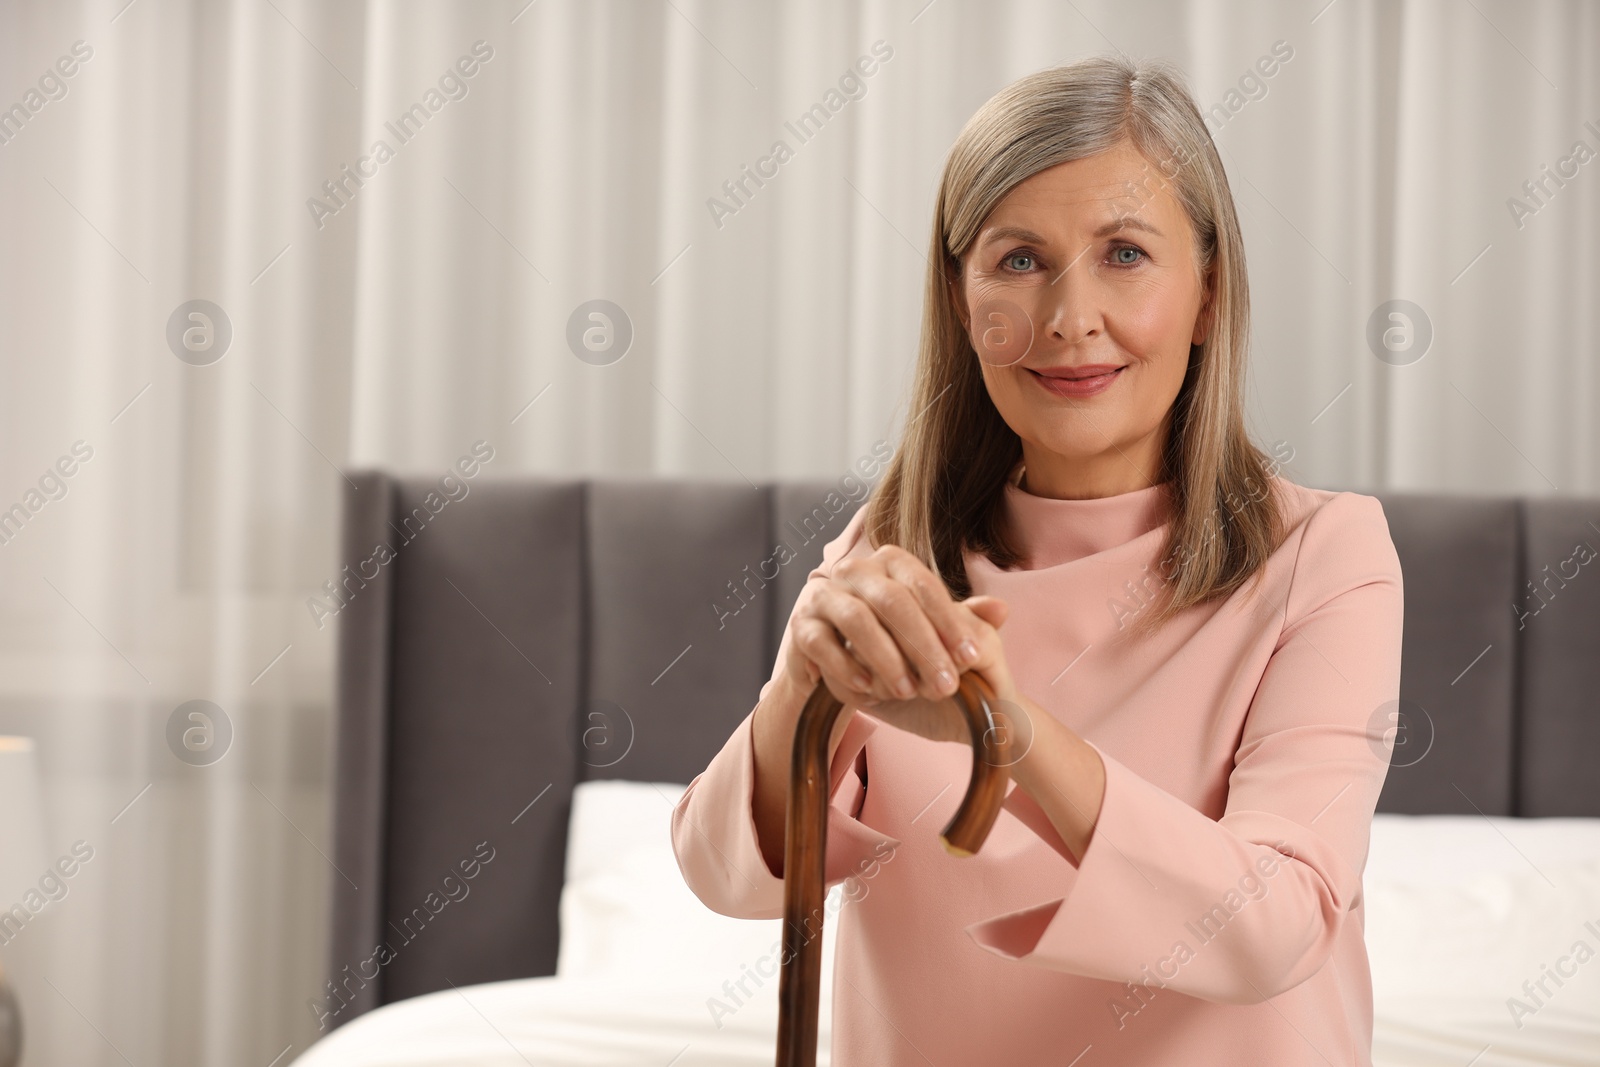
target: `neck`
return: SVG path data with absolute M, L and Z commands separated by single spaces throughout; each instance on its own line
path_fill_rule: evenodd
M 1090 458 L 1068 457 L 1042 450 L 1023 442 L 1023 473 L 1017 487 L 1032 495 L 1055 499 L 1092 499 L 1115 496 L 1149 487 L 1163 481 L 1158 453 L 1146 455 L 1146 450 L 1132 451 L 1114 448 L 1110 454 Z

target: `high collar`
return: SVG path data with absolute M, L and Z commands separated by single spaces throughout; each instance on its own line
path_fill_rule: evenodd
M 1009 477 L 1005 492 L 1006 517 L 1017 549 L 1023 554 L 1025 569 L 1034 570 L 1068 563 L 1121 546 L 1167 523 L 1171 517 L 1171 481 L 1165 481 L 1139 489 L 1105 497 L 1081 499 L 1060 499 L 1037 496 L 1017 486 L 1024 470 L 1020 462 Z

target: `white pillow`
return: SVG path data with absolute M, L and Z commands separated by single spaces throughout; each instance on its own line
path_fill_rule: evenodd
M 581 978 L 624 977 L 635 980 L 657 978 L 673 986 L 693 980 L 727 1004 L 754 998 L 731 995 L 722 985 L 746 977 L 744 989 L 775 1001 L 782 920 L 741 920 L 713 913 L 686 886 L 673 853 L 670 834 L 671 812 L 686 787 L 682 784 L 592 780 L 578 785 L 574 793 L 569 826 L 565 880 L 560 905 L 561 934 L 556 975 Z M 823 946 L 823 989 L 831 984 L 833 938 L 843 891 L 836 885 L 827 904 Z M 758 984 L 744 974 L 759 968 L 773 974 Z

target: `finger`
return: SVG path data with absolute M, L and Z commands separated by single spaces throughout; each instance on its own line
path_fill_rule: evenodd
M 901 700 L 918 694 L 928 699 L 939 699 L 955 691 L 957 670 L 916 594 L 889 574 L 884 559 L 873 559 L 873 564 L 854 569 L 842 575 L 835 573 L 859 598 L 866 602 L 890 635 L 909 670 L 902 676 L 887 676 L 894 693 Z
M 796 617 L 791 624 L 791 641 L 796 651 L 812 664 L 833 695 L 843 701 L 859 701 L 872 695 L 872 680 L 869 674 L 844 646 L 837 630 L 830 620 L 812 613 L 816 609 L 814 605 L 805 615 Z
M 915 596 L 925 616 L 937 634 L 944 666 L 956 674 L 976 661 L 979 628 L 961 604 L 952 599 L 943 581 L 918 558 L 902 550 L 888 556 L 889 573 Z M 954 692 L 953 686 L 946 692 Z
M 965 599 L 961 603 L 991 626 L 998 628 L 1003 625 L 1010 611 L 1006 602 L 995 597 L 986 595 L 975 595 Z
M 828 584 L 818 599 L 818 613 L 834 625 L 843 639 L 849 642 L 849 652 L 867 671 L 872 679 L 872 694 L 880 699 L 904 699 L 916 693 L 916 680 L 896 640 L 885 626 L 875 606 L 853 591 L 869 580 L 870 566 L 850 565 L 857 562 L 848 560 L 835 567 Z
M 977 641 L 978 657 L 968 669 L 981 675 L 988 683 L 999 699 L 1009 701 L 1015 692 L 1004 647 L 998 629 L 982 621 L 975 611 L 971 611 L 979 634 Z

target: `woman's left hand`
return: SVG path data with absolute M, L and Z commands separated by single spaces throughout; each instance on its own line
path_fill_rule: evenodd
M 973 596 L 960 603 L 975 616 L 979 657 L 965 670 L 976 671 L 993 688 L 998 706 L 993 709 L 997 728 L 1008 732 L 1011 745 L 1009 772 L 1019 790 L 1033 799 L 1051 822 L 1074 863 L 1081 862 L 1096 829 L 1105 789 L 1105 768 L 1098 751 L 1014 687 L 998 632 L 1007 616 L 1007 604 L 990 596 Z M 951 696 L 938 700 L 919 698 L 881 701 L 856 705 L 878 720 L 933 740 L 971 743 L 971 731 L 964 716 Z
M 971 733 L 966 719 L 955 702 L 952 693 L 937 701 L 918 696 L 903 700 L 863 701 L 858 706 L 880 721 L 931 740 L 971 743 Z M 1012 716 L 1019 713 L 1017 696 L 998 631 L 1009 613 L 1006 603 L 994 597 L 977 595 L 959 603 L 974 615 L 978 658 L 964 670 L 978 673 L 991 687 L 1002 712 L 1010 708 Z

